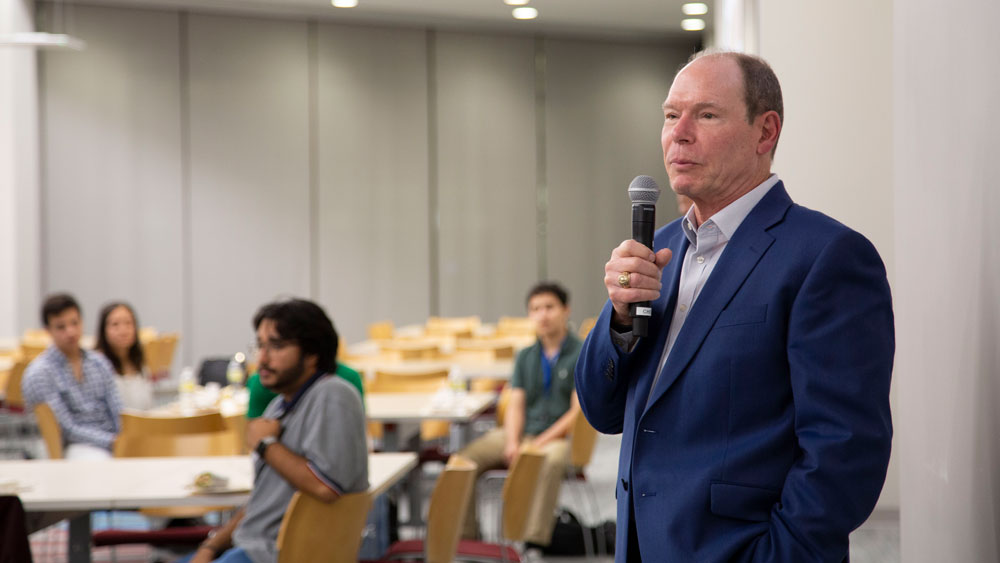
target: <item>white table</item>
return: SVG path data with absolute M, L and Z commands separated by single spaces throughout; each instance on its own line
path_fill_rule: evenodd
M 124 458 L 96 461 L 43 460 L 39 461 L 0 461 L 0 482 L 7 484 L 13 482 L 15 491 L 27 512 L 86 511 L 83 515 L 73 518 L 70 523 L 70 562 L 90 562 L 90 511 L 190 505 L 195 506 L 241 506 L 247 502 L 253 479 L 253 465 L 250 456 L 220 456 L 215 457 Z M 416 453 L 369 453 L 369 491 L 376 496 L 385 492 L 409 473 L 417 464 Z M 229 489 L 236 492 L 223 494 L 198 494 L 188 487 L 197 475 L 205 470 L 229 478 Z
M 419 449 L 419 430 L 414 435 L 415 443 L 406 443 L 401 438 L 401 433 L 396 424 L 415 423 L 432 420 L 442 420 L 450 422 L 449 451 L 458 451 L 468 440 L 471 421 L 492 405 L 496 399 L 496 394 L 492 392 L 467 393 L 451 398 L 446 394 L 426 393 L 365 393 L 366 416 L 369 421 L 390 424 L 383 428 L 383 446 L 386 451 L 405 449 L 412 451 Z M 409 478 L 405 488 L 409 503 L 410 524 L 420 524 L 421 504 L 419 477 L 415 472 Z

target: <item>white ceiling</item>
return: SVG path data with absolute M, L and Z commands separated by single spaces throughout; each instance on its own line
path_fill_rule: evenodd
M 80 3 L 140 7 L 179 8 L 202 12 L 220 12 L 305 17 L 326 21 L 424 26 L 445 29 L 486 29 L 516 33 L 533 33 L 562 34 L 642 39 L 687 40 L 698 41 L 702 32 L 685 32 L 680 29 L 681 7 L 685 0 L 531 0 L 530 5 L 538 9 L 540 15 L 536 20 L 524 21 L 513 20 L 512 7 L 505 5 L 502 0 L 359 0 L 359 6 L 351 9 L 332 8 L 329 0 L 76 0 Z M 711 29 L 712 12 L 703 17 Z M 710 7 L 714 3 L 710 0 L 704 0 Z

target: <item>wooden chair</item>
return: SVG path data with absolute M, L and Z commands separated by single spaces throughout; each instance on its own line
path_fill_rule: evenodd
M 144 345 L 145 361 L 147 368 L 155 380 L 169 375 L 178 341 L 180 336 L 176 333 L 170 333 L 157 336 Z
M 404 340 L 384 341 L 379 344 L 379 355 L 386 360 L 399 361 L 435 360 L 441 357 L 441 348 L 438 343 L 422 339 L 420 340 Z
M 591 461 L 596 444 L 598 432 L 587 420 L 582 410 L 578 410 L 575 417 L 569 436 L 570 448 L 570 462 L 567 468 L 566 481 L 577 485 L 582 489 L 583 497 L 588 508 L 590 521 L 597 522 L 600 518 L 600 510 L 595 493 L 589 485 L 584 471 Z M 607 553 L 603 534 L 597 534 L 597 540 L 598 544 L 595 551 L 590 534 L 584 533 L 584 543 L 587 557 L 592 556 L 598 553 Z
M 504 316 L 499 319 L 496 326 L 496 332 L 497 336 L 522 336 L 527 335 L 534 336 L 536 333 L 534 322 L 528 317 L 508 317 Z
M 368 512 L 372 503 L 371 495 L 367 492 L 342 495 L 331 503 L 325 503 L 296 491 L 282 519 L 277 541 L 279 563 L 296 563 L 306 561 L 321 561 L 325 563 L 356 563 Z
M 113 447 L 113 456 L 118 457 L 152 457 L 240 455 L 244 451 L 241 438 L 228 428 L 222 415 L 217 412 L 195 416 L 157 417 L 122 414 L 122 429 Z M 171 517 L 192 517 L 219 510 L 218 507 L 181 507 L 148 508 L 141 511 L 146 514 Z
M 595 317 L 588 317 L 582 322 L 580 327 L 578 331 L 578 336 L 581 340 L 586 339 L 590 332 L 596 324 L 597 318 Z
M 29 361 L 22 356 L 20 359 L 16 360 L 13 366 L 11 367 L 7 381 L 3 403 L 4 409 L 11 412 L 23 412 L 25 407 L 22 388 L 23 375 Z
M 425 333 L 428 335 L 447 335 L 456 338 L 471 338 L 481 325 L 481 319 L 477 316 L 470 316 L 466 317 L 429 317 L 425 326 Z
M 221 432 L 227 429 L 227 425 L 223 416 L 216 412 L 187 416 L 151 416 L 126 413 L 121 414 L 122 428 L 121 436 L 128 437 L 134 436 L 140 438 L 152 435 L 169 435 L 192 434 L 215 432 Z
M 370 323 L 367 327 L 367 336 L 369 340 L 389 340 L 393 338 L 395 328 L 392 321 L 380 321 L 378 322 Z
M 34 438 L 34 423 L 29 412 L 25 412 L 25 405 L 22 389 L 23 375 L 28 361 L 20 356 L 10 368 L 6 378 L 4 397 L 0 404 L 0 426 L 3 430 L 3 436 L 0 440 L 0 450 L 27 458 L 31 457 L 31 445 Z
M 452 455 L 439 477 L 431 496 L 428 512 L 426 539 L 396 541 L 382 557 L 382 561 L 401 559 L 407 560 L 420 559 L 429 563 L 451 563 L 455 558 L 465 517 L 466 507 L 473 493 L 476 474 L 476 464 L 462 456 Z
M 57 418 L 49 406 L 44 403 L 40 403 L 34 406 L 34 414 L 42 437 L 47 449 L 48 453 L 50 459 L 63 459 L 63 440 L 60 427 Z
M 46 336 L 45 340 L 40 339 L 22 340 L 20 344 L 20 352 L 25 361 L 29 363 L 40 355 L 48 348 L 50 341 Z
M 242 440 L 231 430 L 227 428 L 224 418 L 218 412 L 193 416 L 157 417 L 127 414 L 122 414 L 122 429 L 113 447 L 113 456 L 118 457 L 157 457 L 239 455 L 243 453 Z M 212 526 L 189 526 L 189 527 L 144 531 L 109 529 L 92 534 L 93 546 L 112 546 L 130 544 L 147 544 L 155 546 L 178 545 L 196 545 L 205 539 Z M 229 509 L 222 506 L 178 506 L 150 508 L 139 510 L 144 515 L 172 518 L 189 518 Z
M 373 393 L 426 392 L 434 392 L 446 385 L 449 371 L 445 367 L 411 369 L 407 368 L 395 369 L 380 368 L 375 371 L 374 378 L 366 390 Z
M 382 368 L 376 370 L 374 379 L 366 388 L 367 392 L 374 393 L 436 392 L 447 384 L 448 368 L 441 368 L 419 369 L 402 368 L 398 370 L 393 370 Z M 427 441 L 448 436 L 450 432 L 450 423 L 443 421 L 426 421 L 421 423 L 421 439 Z M 371 422 L 368 426 L 370 435 L 377 438 L 382 436 L 382 424 Z
M 505 360 L 512 360 L 514 357 L 514 345 L 508 341 L 502 340 L 462 340 L 458 341 L 455 347 L 455 359 L 470 361 L 487 363 Z
M 459 542 L 456 559 L 466 561 L 502 561 L 521 562 L 520 551 L 511 545 L 524 542 L 526 538 L 528 517 L 534 498 L 539 494 L 540 482 L 540 473 L 544 460 L 544 454 L 530 447 L 523 447 L 509 471 L 488 471 L 481 476 L 480 482 L 502 478 L 504 481 L 501 496 L 502 501 L 500 518 L 501 544 L 470 540 L 463 540 Z

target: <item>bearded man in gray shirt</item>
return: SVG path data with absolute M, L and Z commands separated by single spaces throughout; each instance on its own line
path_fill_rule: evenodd
M 364 410 L 360 396 L 354 387 L 335 376 L 338 338 L 331 321 L 319 306 L 309 301 L 294 299 L 264 305 L 255 316 L 260 382 L 277 394 L 260 418 L 249 421 L 247 429 L 248 446 L 254 451 L 255 483 L 249 502 L 226 524 L 217 530 L 186 560 L 195 563 L 214 561 L 229 563 L 274 563 L 277 559 L 276 542 L 281 520 L 294 493 L 299 491 L 325 502 L 335 502 L 341 494 L 360 492 L 368 489 L 368 476 Z

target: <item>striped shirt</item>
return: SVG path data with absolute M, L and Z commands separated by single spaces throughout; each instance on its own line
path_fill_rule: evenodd
M 81 443 L 93 445 L 110 450 L 113 442 L 120 429 L 120 416 L 122 405 L 115 383 L 114 371 L 109 361 L 98 353 L 81 349 L 83 380 L 78 381 L 66 356 L 55 346 L 50 346 L 26 368 L 22 384 L 22 390 L 27 404 L 30 408 L 39 403 L 47 403 L 58 420 L 65 444 Z

